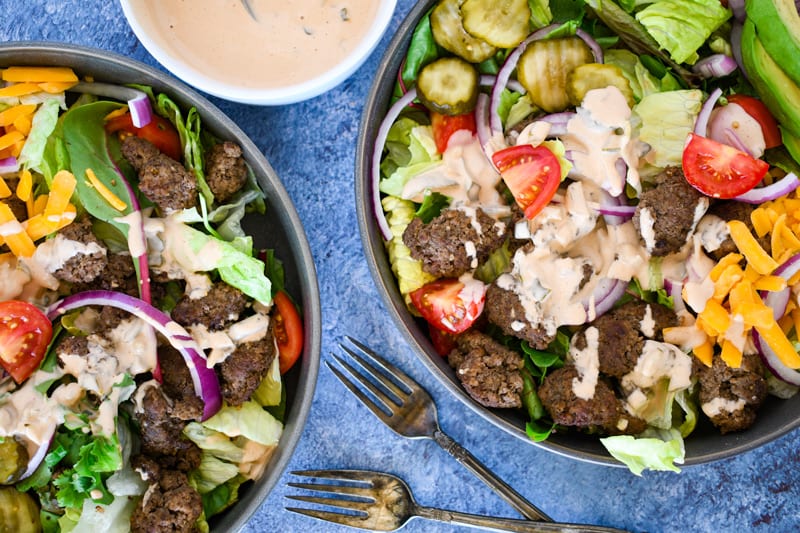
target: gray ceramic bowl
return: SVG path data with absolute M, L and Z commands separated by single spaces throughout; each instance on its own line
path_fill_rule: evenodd
M 427 368 L 443 383 L 446 388 L 468 407 L 500 429 L 542 448 L 561 455 L 585 461 L 613 466 L 623 466 L 608 454 L 597 439 L 571 432 L 556 434 L 543 443 L 532 443 L 525 434 L 525 419 L 518 412 L 485 408 L 469 397 L 444 358 L 436 353 L 427 335 L 427 326 L 408 312 L 391 269 L 383 240 L 377 227 L 371 203 L 370 169 L 375 137 L 382 119 L 389 107 L 393 88 L 415 26 L 436 0 L 425 0 L 414 7 L 395 34 L 380 64 L 363 113 L 356 157 L 355 191 L 359 225 L 365 254 L 378 289 L 396 324 Z M 767 443 L 800 426 L 800 394 L 787 401 L 771 397 L 764 406 L 754 426 L 745 432 L 723 436 L 705 420 L 699 423 L 697 429 L 686 441 L 686 466 L 718 460 L 742 453 Z M 449 413 L 440 413 L 446 418 Z
M 210 520 L 212 531 L 229 532 L 241 529 L 274 487 L 288 463 L 302 432 L 312 401 L 318 373 L 321 337 L 321 315 L 318 286 L 313 260 L 303 227 L 291 200 L 279 179 L 261 152 L 239 127 L 216 107 L 192 89 L 163 72 L 138 62 L 106 51 L 62 44 L 39 42 L 0 43 L 0 67 L 15 65 L 72 67 L 79 76 L 92 75 L 97 82 L 134 83 L 152 86 L 156 92 L 168 93 L 183 110 L 195 106 L 199 112 L 205 128 L 221 139 L 234 140 L 241 145 L 246 159 L 252 167 L 267 198 L 266 214 L 262 217 L 248 216 L 242 225 L 254 238 L 256 246 L 274 249 L 285 268 L 287 290 L 301 306 L 305 328 L 304 349 L 300 362 L 286 375 L 287 407 L 284 433 L 263 477 L 255 483 L 248 483 L 240 489 L 238 503 L 226 512 Z

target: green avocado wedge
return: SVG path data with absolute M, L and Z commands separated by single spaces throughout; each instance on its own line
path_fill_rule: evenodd
M 798 165 L 800 165 L 800 137 L 794 135 L 785 128 L 781 127 L 782 139 L 785 148 Z
M 750 81 L 765 104 L 784 128 L 796 137 L 800 137 L 800 87 L 792 81 L 766 50 L 761 41 L 754 23 L 748 19 L 743 24 L 741 48 L 744 67 Z
M 783 69 L 786 73 L 796 84 L 800 85 L 800 18 L 794 0 L 746 0 L 746 17 L 755 25 L 758 36 L 767 52 Z

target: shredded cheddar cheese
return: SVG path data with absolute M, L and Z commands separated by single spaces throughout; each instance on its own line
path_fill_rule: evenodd
M 733 220 L 728 222 L 729 233 L 738 251 L 722 258 L 708 273 L 707 282 L 713 283 L 713 292 L 701 308 L 693 308 L 697 315 L 695 326 L 707 336 L 707 341 L 692 347 L 693 354 L 706 365 L 711 365 L 715 346 L 719 346 L 721 359 L 734 368 L 741 365 L 744 342 L 750 332 L 755 331 L 787 367 L 800 370 L 800 356 L 789 338 L 793 331 L 800 332 L 800 309 L 795 298 L 791 298 L 782 317 L 776 319 L 774 310 L 765 304 L 762 293 L 783 291 L 800 284 L 800 272 L 788 279 L 773 273 L 781 264 L 800 252 L 800 199 L 795 192 L 788 196 L 762 204 L 751 212 L 752 233 L 744 222 Z M 759 242 L 759 238 L 769 242 L 769 253 Z
M 78 77 L 70 67 L 48 67 L 12 66 L 2 70 L 2 80 L 12 82 L 78 82 Z
M 94 187 L 103 198 L 114 208 L 121 212 L 127 208 L 127 204 L 117 196 L 98 179 L 92 169 L 88 168 L 86 170 L 86 175 L 92 187 Z

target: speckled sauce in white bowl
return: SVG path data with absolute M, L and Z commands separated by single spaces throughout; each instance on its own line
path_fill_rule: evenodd
M 123 11 L 134 33 L 155 59 L 179 78 L 202 91 L 227 100 L 256 105 L 282 105 L 309 99 L 333 88 L 350 76 L 366 59 L 378 43 L 390 22 L 397 0 L 121 0 Z

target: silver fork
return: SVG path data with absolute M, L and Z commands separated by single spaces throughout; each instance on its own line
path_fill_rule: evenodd
M 467 450 L 442 431 L 439 425 L 436 406 L 429 394 L 410 377 L 359 341 L 348 336 L 344 337 L 360 351 L 362 355 L 343 344 L 339 345 L 362 369 L 372 380 L 335 354 L 330 354 L 355 380 L 372 393 L 378 402 L 374 401 L 338 369 L 326 361 L 327 365 L 343 384 L 382 421 L 399 435 L 410 438 L 430 438 L 449 454 L 479 478 L 524 516 L 532 520 L 553 521 L 550 517 L 518 493 L 483 464 Z
M 399 478 L 389 474 L 356 470 L 308 470 L 291 472 L 295 475 L 326 480 L 321 483 L 300 483 L 290 482 L 287 486 L 312 491 L 317 491 L 331 496 L 286 495 L 290 499 L 325 506 L 336 510 L 327 510 L 287 507 L 288 511 L 347 526 L 376 531 L 395 531 L 412 518 L 417 517 L 453 524 L 472 526 L 486 530 L 520 532 L 560 533 L 573 532 L 598 533 L 619 533 L 623 530 L 601 526 L 535 521 L 483 516 L 422 506 L 416 503 L 408 486 Z

